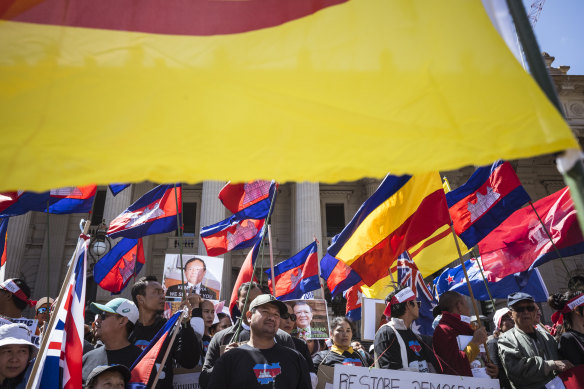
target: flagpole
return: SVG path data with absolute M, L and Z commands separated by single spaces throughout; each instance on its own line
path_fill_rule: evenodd
M 53 314 L 50 315 L 49 324 L 46 331 L 42 336 L 42 340 L 31 373 L 30 377 L 27 383 L 26 389 L 32 389 L 33 385 L 42 377 L 37 377 L 40 363 L 47 351 L 50 334 L 57 316 L 58 311 L 61 307 L 61 303 L 64 295 L 67 291 L 66 287 L 73 271 L 75 267 L 73 260 L 70 265 L 58 296 L 56 300 L 56 309 Z M 78 243 L 73 254 L 73 259 L 77 258 L 78 251 L 80 246 L 79 241 L 81 239 L 85 239 L 84 236 L 86 236 L 90 225 L 90 221 L 81 220 L 81 223 L 85 222 L 81 237 L 78 239 Z
M 322 282 L 321 280 L 321 276 L 319 275 L 323 274 L 321 272 L 320 260 L 317 261 L 318 266 L 319 282 L 320 288 L 322 295 L 323 300 L 325 297 L 324 287 Z M 317 244 L 317 257 L 318 255 L 318 246 L 319 242 L 315 235 L 313 235 L 314 240 Z
M 482 325 L 479 315 L 478 307 L 472 289 L 469 279 L 467 271 L 462 257 L 463 257 L 457 238 L 452 221 L 452 219 L 450 225 L 452 234 L 459 256 L 459 260 L 464 273 L 471 300 L 478 325 L 479 329 Z M 486 355 L 488 363 L 491 363 L 491 360 L 487 351 Z M 483 343 L 486 351 L 487 349 L 486 343 Z
M 182 211 L 182 205 L 180 208 L 181 211 L 179 213 L 179 208 L 177 190 L 177 186 L 175 182 L 174 186 L 174 190 L 175 204 L 177 212 L 177 217 L 176 215 L 177 223 L 177 227 L 179 242 L 179 253 L 181 272 L 181 282 L 183 286 L 182 291 L 182 299 L 185 300 L 186 296 L 184 281 L 184 271 L 185 271 L 183 263 L 183 245 L 182 228 L 182 224 L 181 222 L 183 218 Z M 182 194 L 181 196 L 181 204 L 182 202 Z
M 563 258 L 559 250 L 555 244 L 552 238 L 550 233 L 545 225 L 542 220 L 536 209 L 531 201 L 529 201 L 529 203 L 532 209 L 538 218 L 539 221 L 541 225 L 557 254 L 561 262 L 564 267 L 567 274 L 569 275 L 570 273 L 569 269 L 565 263 Z
M 274 192 L 270 202 L 270 206 L 268 214 L 265 219 L 263 228 L 266 228 L 267 224 L 269 227 L 269 223 L 273 209 L 277 192 L 277 188 L 274 188 Z M 244 312 L 240 312 L 242 316 L 239 321 L 235 332 L 230 341 L 230 344 L 234 342 L 238 339 L 242 324 Z M 255 273 L 256 267 L 258 261 L 255 261 L 253 265 L 251 278 L 249 282 L 252 283 L 253 279 Z M 262 233 L 260 240 L 260 247 L 262 247 L 264 239 L 266 234 Z M 244 301 L 244 307 L 247 307 L 248 301 L 249 293 L 246 293 L 246 297 Z
M 269 248 L 270 260 L 272 284 L 272 294 L 275 298 L 276 294 L 276 284 L 274 267 L 273 252 L 272 245 L 271 228 L 271 224 L 268 224 L 268 230 L 267 228 L 268 236 Z
M 47 211 L 46 209 L 47 217 L 47 296 L 48 299 L 50 296 L 50 218 L 50 208 L 49 199 L 47 199 Z M 50 306 L 49 309 L 50 311 Z
M 158 369 L 151 388 L 155 388 L 157 383 L 159 379 L 159 376 L 164 367 L 170 351 L 177 335 L 179 331 L 180 324 L 183 318 L 182 318 L 188 310 L 186 311 L 183 310 L 183 314 L 181 314 L 181 318 L 178 318 L 174 326 L 173 334 L 167 347 Z
M 495 307 L 495 302 L 490 291 L 490 288 L 488 287 L 488 283 L 485 276 L 483 272 L 482 263 L 482 259 L 480 259 L 480 256 L 477 256 L 476 260 L 479 267 L 482 278 L 484 283 L 491 302 L 493 306 L 493 310 Z

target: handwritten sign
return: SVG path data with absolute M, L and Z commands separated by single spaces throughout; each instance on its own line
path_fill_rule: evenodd
M 421 373 L 396 370 L 380 369 L 341 365 L 335 365 L 333 389 L 465 389 L 469 388 L 478 389 L 500 389 L 499 381 L 494 379 L 467 377 L 426 373 Z

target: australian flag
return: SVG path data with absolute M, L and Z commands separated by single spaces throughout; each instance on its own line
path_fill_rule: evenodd
M 425 282 L 415 263 L 405 251 L 398 258 L 397 273 L 398 271 L 398 283 L 403 286 L 410 286 L 412 290 L 416 295 L 416 299 L 421 302 L 418 319 L 412 325 L 412 329 L 424 335 L 433 335 L 432 323 L 434 318 L 432 314 L 432 309 L 438 304 L 428 286 Z
M 298 253 L 274 267 L 275 279 L 276 284 L 275 297 L 280 300 L 286 300 L 301 299 L 304 294 L 320 288 L 318 269 L 317 243 L 314 241 Z M 271 290 L 273 290 L 271 272 L 271 268 L 265 271 L 269 277 L 268 283 Z
M 243 209 L 257 203 L 270 197 L 274 190 L 277 189 L 277 184 L 273 181 L 257 180 L 244 183 L 238 183 L 234 184 L 230 183 L 226 184 L 221 190 L 218 197 L 225 207 L 233 213 L 237 213 Z
M 509 275 L 497 282 L 488 282 L 487 284 L 493 298 L 507 299 L 508 295 L 514 292 L 523 292 L 529 294 L 534 297 L 535 301 L 540 302 L 547 301 L 548 295 L 548 291 L 537 268 L 533 270 Z M 438 295 L 450 290 L 458 292 L 465 295 L 469 295 L 468 287 L 461 264 L 453 268 L 447 269 L 438 277 L 434 280 L 435 290 Z M 474 296 L 478 300 L 486 301 L 490 299 L 479 266 L 479 261 L 473 258 L 465 262 L 465 265 Z
M 259 237 L 259 232 L 263 228 L 265 220 L 269 213 L 271 204 L 273 200 L 273 192 L 277 187 L 274 185 L 270 187 L 270 196 L 256 203 L 241 210 L 225 220 L 209 226 L 203 227 L 200 234 L 204 245 L 209 256 L 217 256 L 233 250 L 237 250 L 251 247 L 255 244 Z
M 110 223 L 107 234 L 112 238 L 124 237 L 135 239 L 149 235 L 169 232 L 177 229 L 177 214 L 180 215 L 182 211 L 182 193 L 180 184 L 175 185 L 171 184 L 157 186 L 139 199 Z
M 446 194 L 447 202 L 456 233 L 469 248 L 475 245 L 485 237 L 514 212 L 530 201 L 530 197 L 522 186 L 517 176 L 509 162 L 497 161 L 491 166 L 479 167 L 464 185 Z
M 82 363 L 84 331 L 84 309 L 85 303 L 87 256 L 88 240 L 80 239 L 77 247 L 76 254 L 71 263 L 73 269 L 69 279 L 65 280 L 66 286 L 64 294 L 54 312 L 57 316 L 48 334 L 49 338 L 45 349 L 41 349 L 35 363 L 40 367 L 35 376 L 30 378 L 33 382 L 31 388 L 50 389 L 78 389 L 82 387 Z
M 165 324 L 154 337 L 146 348 L 137 359 L 134 363 L 131 369 L 131 376 L 130 381 L 126 387 L 130 389 L 139 389 L 152 388 L 157 371 L 160 366 L 163 366 L 162 361 L 168 347 L 172 347 L 171 342 L 173 335 L 173 330 L 178 330 L 177 326 L 180 322 L 180 316 L 184 313 L 181 309 L 173 315 Z
M 116 294 L 121 292 L 128 284 L 131 278 L 136 276 L 140 271 L 145 262 L 142 238 L 136 239 L 123 238 L 120 242 L 95 264 L 93 272 L 95 282 L 102 288 Z
M 71 187 L 67 187 L 56 189 L 41 193 L 29 192 L 21 191 L 0 193 L 0 217 L 7 217 L 21 215 L 31 211 L 48 212 L 54 214 L 87 213 L 91 211 L 96 190 L 96 185 L 87 185 L 89 186 Z
M 9 218 L 1 218 L 0 221 L 0 282 L 4 281 L 5 277 L 5 271 L 6 267 L 5 267 L 7 256 L 7 234 L 8 224 Z

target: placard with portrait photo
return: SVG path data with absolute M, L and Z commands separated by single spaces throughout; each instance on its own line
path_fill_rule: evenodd
M 217 301 L 220 295 L 223 266 L 223 258 L 198 255 L 182 255 L 183 268 L 181 268 L 180 258 L 179 254 L 166 254 L 165 259 L 163 279 L 163 286 L 165 290 L 167 300 L 173 301 L 182 300 L 183 294 L 183 289 L 186 294 L 193 293 L 200 295 L 202 299 Z M 181 278 L 181 272 L 183 273 L 184 283 Z
M 296 326 L 292 333 L 294 335 L 304 339 L 326 339 L 330 337 L 329 332 L 329 327 L 328 314 L 326 302 L 324 299 L 303 299 L 299 300 L 294 300 L 282 301 L 291 307 L 296 319 L 295 324 Z

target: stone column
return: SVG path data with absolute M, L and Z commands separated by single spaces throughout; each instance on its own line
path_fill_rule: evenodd
M 226 218 L 226 209 L 218 198 L 219 191 L 224 187 L 225 182 L 217 181 L 204 181 L 202 187 L 200 214 L 199 224 L 201 228 L 214 224 Z M 231 253 L 226 253 L 223 258 L 222 290 L 219 299 L 228 299 L 231 294 L 230 286 L 231 284 L 231 274 L 232 268 Z M 197 253 L 201 255 L 208 255 L 204 245 L 199 235 Z
M 38 269 L 33 290 L 33 296 L 38 297 L 46 296 L 47 290 L 47 282 L 50 282 L 49 289 L 50 297 L 56 298 L 60 290 L 66 270 L 62 272 L 70 258 L 64 258 L 65 245 L 70 217 L 68 214 L 60 215 L 51 215 L 49 217 L 49 227 L 46 231 L 43 243 L 43 247 L 38 265 Z M 50 281 L 48 281 L 48 273 L 50 277 Z M 49 245 L 49 249 L 47 251 L 47 245 Z
M 365 179 L 364 181 L 365 185 L 364 190 L 365 188 L 365 192 L 366 198 L 370 198 L 377 189 L 379 187 L 380 181 L 375 179 Z
M 5 276 L 6 279 L 11 278 L 18 278 L 20 273 L 20 267 L 23 260 L 26 248 L 26 241 L 28 236 L 32 212 L 25 213 L 26 214 L 10 218 L 8 226 L 7 237 L 7 258 Z

